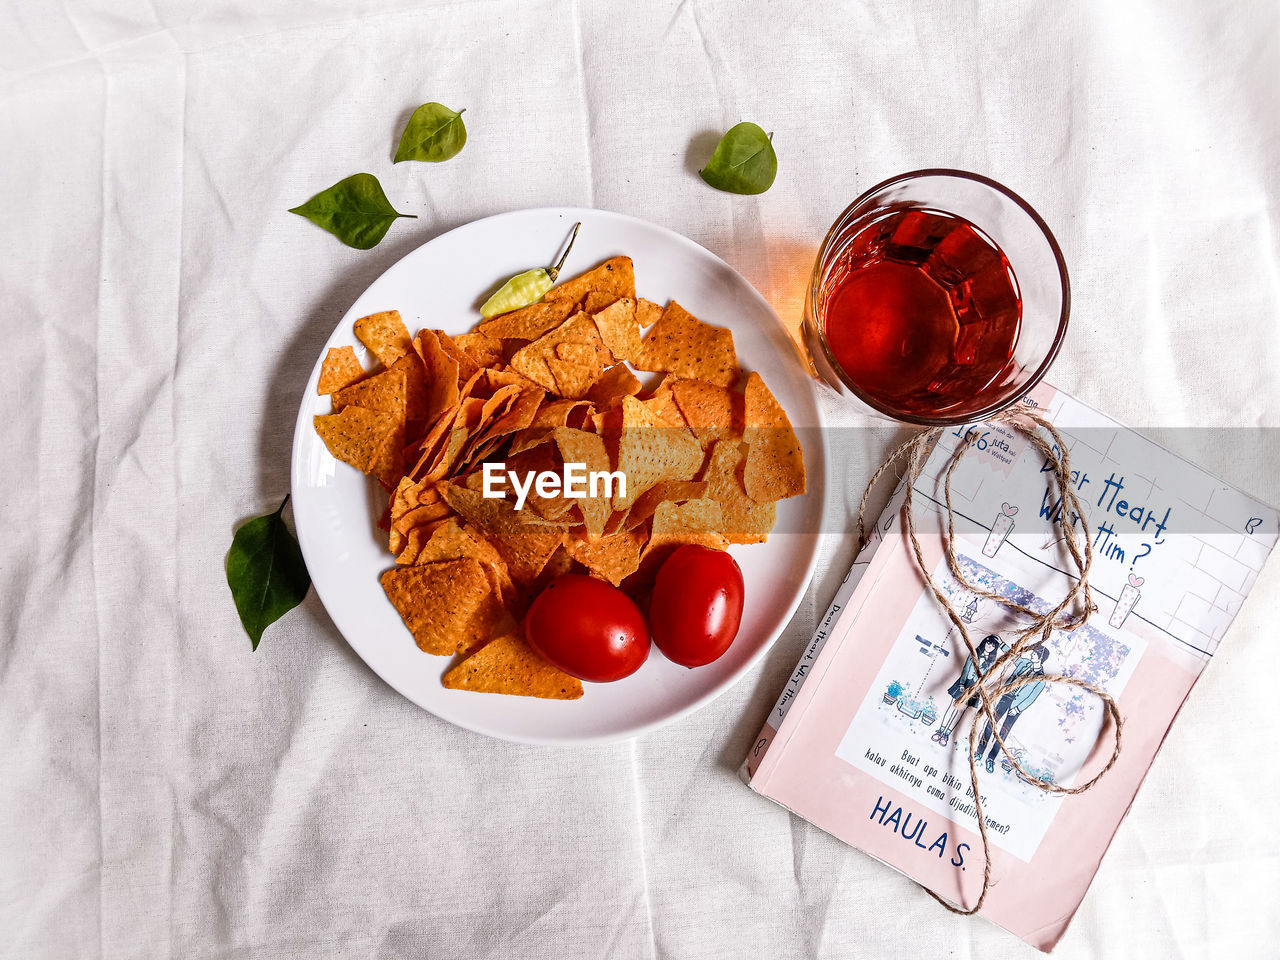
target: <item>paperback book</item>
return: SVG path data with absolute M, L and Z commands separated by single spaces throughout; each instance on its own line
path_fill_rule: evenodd
M 1085 517 L 1074 516 L 1054 487 L 1047 458 L 1016 431 L 1000 424 L 954 429 L 940 439 L 913 489 L 917 532 L 926 566 L 968 628 L 976 661 L 924 581 L 903 527 L 904 487 L 891 497 L 748 754 L 741 773 L 752 789 L 906 874 L 950 902 L 967 908 L 978 900 L 984 861 L 968 760 L 971 725 L 979 724 L 975 755 L 992 862 L 992 883 L 981 914 L 1042 950 L 1050 950 L 1064 933 L 1177 713 L 1229 627 L 1277 540 L 1277 512 L 1062 392 L 1042 383 L 1024 402 L 1052 419 L 1070 450 L 1071 482 Z M 955 556 L 965 581 L 1036 611 L 1049 610 L 1066 594 L 1074 573 L 1063 540 L 1087 521 L 1093 537 L 1090 582 L 1096 609 L 1085 624 L 1027 647 L 995 680 L 1059 674 L 1082 679 L 1110 693 L 1124 718 L 1123 748 L 1116 764 L 1090 791 L 1068 796 L 1046 792 L 1030 781 L 1069 786 L 1091 779 L 1111 757 L 1112 741 L 1101 700 L 1080 686 L 1031 680 L 997 699 L 993 712 L 1005 751 L 967 693 L 1013 640 L 1021 621 L 1002 604 L 969 591 L 953 576 L 943 549 L 944 473 L 967 436 L 973 443 L 952 474 Z

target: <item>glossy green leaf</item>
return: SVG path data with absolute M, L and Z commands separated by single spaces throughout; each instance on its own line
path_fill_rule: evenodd
M 460 115 L 466 110 L 454 112 L 438 102 L 429 102 L 418 107 L 413 113 L 404 130 L 394 158 L 395 163 L 407 160 L 442 162 L 454 157 L 466 144 L 466 127 Z
M 717 189 L 732 193 L 750 195 L 763 193 L 773 184 L 777 171 L 777 157 L 771 142 L 771 136 L 755 123 L 741 122 L 732 127 L 721 139 L 706 166 L 700 173 L 706 182 Z
M 309 589 L 311 581 L 297 541 L 284 523 L 282 512 L 289 499 L 287 495 L 275 513 L 249 520 L 236 531 L 226 562 L 227 578 L 240 619 L 256 650 L 264 630 L 303 600 Z
M 367 173 L 359 173 L 340 181 L 314 196 L 304 204 L 288 211 L 305 217 L 336 236 L 346 245 L 359 249 L 368 249 L 378 244 L 386 234 L 392 222 L 401 217 L 416 218 L 412 215 L 398 213 L 391 205 L 376 177 Z

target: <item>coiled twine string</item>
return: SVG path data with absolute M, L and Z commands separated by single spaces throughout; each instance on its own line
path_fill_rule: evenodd
M 1115 764 L 1120 756 L 1123 721 L 1114 699 L 1103 689 L 1082 679 L 1059 674 L 1029 674 L 997 683 L 1001 669 L 1035 643 L 1049 640 L 1053 630 L 1072 631 L 1083 625 L 1095 610 L 1089 580 L 1092 561 L 1092 535 L 1071 482 L 1068 447 L 1052 422 L 1032 410 L 1020 409 L 995 415 L 987 422 L 1007 425 L 1027 439 L 1045 458 L 1062 501 L 1064 525 L 1078 518 L 1081 536 L 1068 528 L 1062 538 L 1077 573 L 1069 590 L 1057 605 L 1043 614 L 969 582 L 961 571 L 954 546 L 954 514 L 951 489 L 952 476 L 965 454 L 973 448 L 980 434 L 972 428 L 953 453 L 944 480 L 946 514 L 944 549 L 951 575 L 972 594 L 993 601 L 1024 620 L 1008 650 L 977 676 L 976 683 L 953 700 L 954 707 L 976 696 L 980 707 L 970 727 L 968 757 L 972 790 L 983 848 L 984 866 L 981 893 L 972 908 L 957 907 L 926 887 L 926 892 L 951 912 L 969 916 L 981 911 L 990 888 L 992 863 L 988 830 L 982 806 L 975 749 L 980 723 L 984 716 L 1005 758 L 1029 784 L 1046 793 L 1069 795 L 1080 794 L 1092 788 Z M 1004 743 L 993 707 L 1001 696 L 1036 682 L 1073 685 L 1089 692 L 1102 703 L 1114 726 L 1114 748 L 1105 766 L 1088 781 L 1070 788 L 1032 778 Z M 913 504 L 914 486 L 945 428 L 937 427 L 921 432 L 892 451 L 870 479 L 858 507 L 858 553 L 868 541 L 865 523 L 866 502 L 876 482 L 899 461 L 904 461 L 905 498 L 902 509 L 908 537 L 917 566 L 933 594 L 962 638 L 975 667 L 981 662 L 967 626 L 933 578 L 925 562 L 916 532 Z M 1052 444 L 1040 434 L 1041 429 L 1052 438 Z M 1095 744 L 1103 737 L 1100 728 Z

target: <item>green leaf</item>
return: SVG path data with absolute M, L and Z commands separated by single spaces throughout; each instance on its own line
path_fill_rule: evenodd
M 303 600 L 307 593 L 311 582 L 297 541 L 285 525 L 282 512 L 290 497 L 286 497 L 275 513 L 249 520 L 236 531 L 226 562 L 227 578 L 240 619 L 256 650 L 264 630 Z
M 392 207 L 376 177 L 367 173 L 359 173 L 340 181 L 314 196 L 304 204 L 288 211 L 305 217 L 336 236 L 346 245 L 359 249 L 369 249 L 381 241 L 394 220 L 401 217 L 416 218 L 415 216 L 398 213 Z
M 700 173 L 703 179 L 714 188 L 732 193 L 750 195 L 763 193 L 773 184 L 777 171 L 777 158 L 771 142 L 771 136 L 755 123 L 741 122 L 732 127 L 721 139 L 707 165 Z
M 418 107 L 413 113 L 404 130 L 394 158 L 396 163 L 406 160 L 441 162 L 454 157 L 466 143 L 466 130 L 461 115 L 465 110 L 455 112 L 437 102 L 429 102 Z

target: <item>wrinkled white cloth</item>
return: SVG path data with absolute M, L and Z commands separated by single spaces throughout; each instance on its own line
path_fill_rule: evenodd
M 1152 427 L 1280 423 L 1280 111 L 1280 7 L 1270 3 L 852 4 L 823 1 L 646 3 L 167 0 L 9 1 L 0 8 L 0 316 L 7 373 L 0 381 L 0 932 L 3 957 L 978 957 L 1034 954 L 991 923 L 948 915 L 909 881 L 749 792 L 733 773 L 851 558 L 852 537 L 831 532 L 805 603 L 765 662 L 709 708 L 633 743 L 562 751 L 505 744 L 449 726 L 399 697 L 350 652 L 313 594 L 251 653 L 225 586 L 223 562 L 233 528 L 286 493 L 291 434 L 299 394 L 322 344 L 357 294 L 408 249 L 473 218 L 530 205 L 590 205 L 643 216 L 689 236 L 730 261 L 787 317 L 796 317 L 816 245 L 841 207 L 874 182 L 912 168 L 948 165 L 990 174 L 1024 195 L 1056 230 L 1073 273 L 1073 328 L 1051 380 L 1125 422 Z M 1280 939 L 1280 791 L 1274 622 L 1280 572 L 1272 562 L 1175 726 L 1058 954 L 1062 957 L 1267 957 Z M 416 213 L 370 252 L 355 251 L 285 211 L 344 175 L 375 172 L 400 210 Z M 743 118 L 773 130 L 781 174 L 766 195 L 736 198 L 711 190 L 695 175 L 721 130 Z M 468 146 L 449 164 L 391 166 L 391 151 L 410 109 L 428 99 L 467 109 Z M 863 483 L 897 431 L 887 426 L 836 446 L 828 495 L 836 529 L 848 525 Z M 1211 448 L 1200 461 L 1255 495 L 1280 502 L 1275 458 L 1216 460 Z M 861 422 L 827 397 L 831 424 Z

